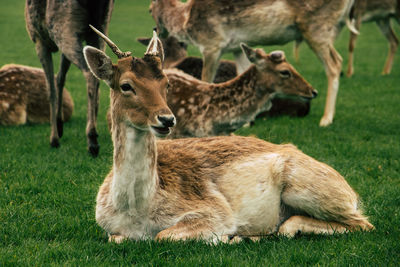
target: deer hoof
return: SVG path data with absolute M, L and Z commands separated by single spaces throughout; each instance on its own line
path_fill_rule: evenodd
M 57 121 L 57 128 L 58 134 L 60 138 L 63 136 L 63 122 L 61 118 L 58 118 Z
M 320 121 L 319 125 L 320 127 L 324 127 L 328 126 L 332 124 L 333 118 L 328 117 L 324 116 L 323 116 Z
M 100 147 L 98 144 L 90 144 L 88 148 L 88 152 L 92 155 L 90 156 L 96 157 L 98 156 Z
M 50 142 L 50 146 L 55 148 L 59 148 L 60 146 L 59 139 L 57 138 L 52 138 Z
M 113 242 L 117 244 L 119 244 L 123 242 L 123 241 L 127 239 L 127 238 L 121 235 L 109 235 L 109 239 L 108 240 L 109 242 Z

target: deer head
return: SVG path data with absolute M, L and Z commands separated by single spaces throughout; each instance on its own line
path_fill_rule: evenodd
M 130 53 L 124 53 L 119 50 L 115 44 L 108 39 L 107 43 L 115 52 L 119 58 L 117 64 L 113 64 L 110 58 L 102 51 L 90 46 L 85 46 L 83 51 L 87 63 L 92 73 L 98 78 L 106 82 L 111 89 L 111 105 L 113 129 L 115 125 L 124 124 L 129 127 L 132 127 L 140 131 L 150 131 L 157 136 L 163 137 L 170 133 L 170 128 L 175 125 L 175 118 L 166 103 L 166 97 L 168 81 L 162 70 L 162 64 L 164 57 L 162 44 L 154 30 L 153 37 L 148 46 L 143 58 L 130 57 Z M 104 40 L 104 34 L 100 34 Z
M 259 77 L 258 81 L 259 84 L 268 83 L 270 88 L 273 88 L 278 95 L 295 96 L 299 96 L 306 99 L 311 99 L 317 96 L 317 91 L 311 87 L 309 83 L 303 79 L 301 75 L 297 72 L 291 64 L 287 62 L 283 51 L 274 51 L 268 54 L 267 54 L 261 49 L 254 49 L 241 42 L 241 48 L 249 60 L 255 65 L 258 70 L 258 75 L 263 77 Z

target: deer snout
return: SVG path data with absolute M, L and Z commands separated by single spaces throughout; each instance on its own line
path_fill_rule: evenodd
M 158 114 L 157 119 L 164 127 L 171 127 L 175 126 L 176 121 L 175 116 L 171 115 L 159 115 Z
M 314 89 L 313 88 L 312 94 L 312 98 L 314 98 L 318 96 L 318 91 Z
M 174 126 L 175 126 L 176 122 L 175 116 L 171 114 L 165 114 L 161 115 L 157 115 L 156 117 L 157 125 L 152 125 L 151 128 L 152 132 L 157 136 L 160 137 L 164 137 L 170 134 L 171 130 L 170 128 Z

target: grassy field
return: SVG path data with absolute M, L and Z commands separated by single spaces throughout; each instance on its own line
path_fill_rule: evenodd
M 112 145 L 106 125 L 105 114 L 109 105 L 108 88 L 102 83 L 98 128 L 101 150 L 98 158 L 93 159 L 87 154 L 85 132 L 87 99 L 84 78 L 76 67 L 72 66 L 68 74 L 66 86 L 70 91 L 75 102 L 75 111 L 71 121 L 65 124 L 60 149 L 51 149 L 48 143 L 50 130 L 48 125 L 30 125 L 18 127 L 0 127 L 0 266 L 33 265 L 87 265 L 92 266 L 115 265 L 160 265 L 165 266 L 188 265 L 225 265 L 229 266 L 270 265 L 351 265 L 398 266 L 400 258 L 400 54 L 396 55 L 394 68 L 390 76 L 380 76 L 386 55 L 387 43 L 374 24 L 363 25 L 356 49 L 354 77 L 350 79 L 343 77 L 341 82 L 334 125 L 326 128 L 317 127 L 323 112 L 326 93 L 326 79 L 322 65 L 306 45 L 302 45 L 300 61 L 295 67 L 319 92 L 319 97 L 313 101 L 310 114 L 304 118 L 283 117 L 257 120 L 253 127 L 238 130 L 236 134 L 251 135 L 276 143 L 293 143 L 306 153 L 332 166 L 345 176 L 349 183 L 360 194 L 365 212 L 376 227 L 375 232 L 327 236 L 302 236 L 291 240 L 280 237 L 270 237 L 257 242 L 245 242 L 233 245 L 221 244 L 213 246 L 198 242 L 157 243 L 153 241 L 128 242 L 118 245 L 108 243 L 105 232 L 96 224 L 94 216 L 95 198 L 99 186 L 112 165 Z M 40 67 L 33 45 L 26 33 L 24 19 L 24 1 L 3 0 L 0 12 L 0 64 L 15 63 Z M 149 36 L 154 23 L 148 12 L 149 0 L 117 0 L 110 26 L 109 34 L 122 50 L 129 50 L 138 56 L 143 55 L 145 48 L 134 40 L 140 36 Z M 344 30 L 335 44 L 346 63 L 348 31 Z M 285 50 L 289 61 L 293 62 L 292 43 L 278 49 Z M 190 47 L 190 54 L 199 55 L 197 49 Z M 396 23 L 395 30 L 400 36 L 400 29 Z M 279 47 L 267 47 L 268 52 Z M 54 56 L 57 65 L 59 55 Z

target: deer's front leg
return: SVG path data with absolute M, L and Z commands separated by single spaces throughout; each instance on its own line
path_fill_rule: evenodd
M 218 48 L 218 50 L 213 49 L 215 50 L 204 50 L 203 53 L 203 63 L 202 76 L 202 80 L 208 82 L 213 82 L 217 69 L 219 65 L 219 61 L 221 53 L 221 52 Z
M 222 212 L 209 209 L 207 211 L 191 213 L 186 215 L 176 224 L 158 233 L 155 240 L 171 239 L 169 240 L 179 240 L 196 239 L 209 241 L 214 243 L 219 241 L 230 242 L 230 239 L 226 237 L 234 233 L 236 229 L 233 218 L 229 211 Z

